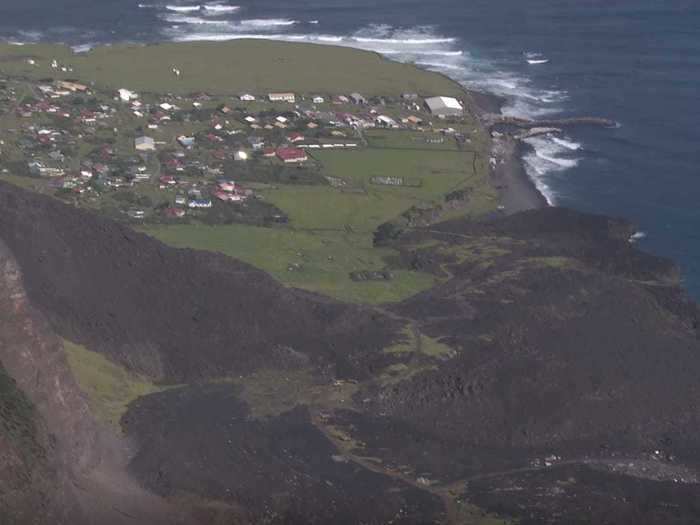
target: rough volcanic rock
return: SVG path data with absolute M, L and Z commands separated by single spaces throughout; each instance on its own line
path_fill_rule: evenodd
M 342 377 L 366 377 L 372 367 L 372 353 L 388 344 L 395 336 L 397 323 L 369 309 L 346 305 L 317 295 L 283 287 L 267 274 L 239 261 L 218 254 L 172 248 L 117 223 L 56 201 L 0 182 L 0 234 L 21 264 L 31 302 L 47 316 L 58 334 L 81 343 L 157 380 L 179 383 L 208 377 L 249 372 L 262 365 L 275 366 L 283 349 L 304 354 L 316 365 L 330 367 L 332 374 Z
M 463 496 L 482 507 L 501 514 L 517 517 L 521 525 L 618 525 L 623 524 L 646 525 L 688 525 L 700 523 L 700 486 L 696 484 L 680 484 L 672 480 L 654 481 L 619 475 L 580 465 L 565 465 L 546 470 L 517 472 L 474 480 L 468 483 Z
M 238 399 L 233 385 L 225 384 L 183 388 L 150 395 L 135 401 L 122 421 L 125 430 L 142 445 L 132 462 L 132 469 L 147 487 L 164 496 L 173 496 L 183 492 L 198 494 L 201 498 L 225 502 L 229 507 L 215 515 L 229 523 L 339 524 L 432 523 L 444 520 L 442 502 L 437 497 L 384 475 L 372 472 L 345 460 L 327 438 L 312 424 L 307 410 L 301 407 L 265 420 L 251 419 L 247 405 Z

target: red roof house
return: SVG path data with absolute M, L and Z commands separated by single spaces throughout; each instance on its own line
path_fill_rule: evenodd
M 307 154 L 304 150 L 297 148 L 279 148 L 276 152 L 278 158 L 286 163 L 295 163 L 304 162 L 308 160 Z

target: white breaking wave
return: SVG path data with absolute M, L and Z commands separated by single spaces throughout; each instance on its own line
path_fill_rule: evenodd
M 552 136 L 551 140 L 557 144 L 572 151 L 576 151 L 581 149 L 582 145 L 579 143 Z
M 179 5 L 166 5 L 165 8 L 167 10 L 177 12 L 189 12 L 198 11 L 203 7 L 200 5 L 178 6 Z M 139 7 L 143 6 L 140 3 Z
M 86 43 L 88 44 L 84 44 L 76 45 L 71 47 L 74 53 L 85 53 L 89 51 L 94 48 L 97 44 L 91 43 Z
M 527 173 L 551 205 L 555 205 L 556 197 L 548 183 L 552 176 L 575 167 L 579 164 L 580 159 L 571 157 L 572 153 L 580 149 L 580 144 L 553 136 L 541 136 L 529 138 L 525 140 L 534 150 L 526 154 L 523 158 Z
M 300 26 L 295 21 L 284 19 L 255 19 L 241 22 L 230 21 L 230 25 L 225 28 L 199 25 L 195 32 L 185 27 L 170 34 L 174 40 L 213 40 L 220 41 L 244 38 L 255 38 L 337 45 L 362 49 L 379 53 L 401 62 L 413 63 L 421 67 L 448 75 L 468 88 L 490 92 L 503 97 L 507 101 L 502 112 L 507 115 L 528 118 L 546 117 L 561 112 L 568 93 L 552 89 L 539 89 L 528 77 L 517 74 L 517 64 L 522 64 L 522 55 L 514 56 L 512 67 L 499 65 L 491 61 L 477 58 L 460 47 L 457 39 L 439 33 L 432 26 L 420 26 L 409 28 L 397 28 L 387 25 L 374 24 L 347 35 L 339 35 L 311 33 L 305 34 L 286 30 Z M 572 157 L 572 153 L 581 149 L 581 145 L 568 139 L 551 136 L 541 136 L 527 140 L 534 150 L 524 156 L 524 164 L 529 175 L 550 204 L 555 203 L 555 194 L 549 185 L 551 178 L 578 165 L 580 159 Z
M 193 35 L 184 35 L 187 36 L 194 36 L 199 40 L 220 39 L 221 34 L 227 35 L 226 31 L 236 32 L 236 33 L 254 30 L 262 31 L 269 30 L 279 30 L 279 28 L 289 27 L 299 23 L 298 21 L 286 19 L 253 19 L 237 21 L 231 21 L 224 19 L 212 19 L 175 14 L 160 15 L 162 19 L 174 24 L 171 29 L 176 30 L 182 30 L 181 25 L 202 26 L 207 28 L 212 33 L 198 32 Z M 239 36 L 230 34 L 231 38 L 235 38 Z M 186 38 L 186 40 L 192 40 L 192 38 Z
M 443 70 L 447 70 L 458 71 L 463 69 L 458 65 L 436 62 L 418 61 L 413 63 L 419 66 L 436 69 Z
M 386 39 L 378 38 L 356 37 L 352 38 L 358 42 L 363 43 L 395 44 L 420 45 L 433 44 L 452 43 L 456 41 L 456 39 L 450 38 L 420 39 Z
M 296 35 L 261 33 L 257 34 L 253 33 L 187 33 L 174 37 L 175 41 L 185 42 L 194 41 L 225 41 L 241 39 L 259 39 L 282 40 L 288 40 L 290 41 L 307 38 L 303 35 Z
M 332 36 L 324 35 L 316 35 L 316 40 L 320 42 L 339 43 L 343 41 L 343 37 Z
M 298 22 L 294 20 L 284 19 L 251 19 L 249 20 L 241 20 L 240 23 L 242 26 L 260 28 L 265 27 L 291 26 L 297 24 Z
M 411 50 L 410 54 L 421 56 L 429 55 L 432 56 L 446 56 L 450 57 L 455 56 L 461 56 L 465 53 L 462 51 L 453 51 L 431 50 Z M 384 55 L 392 55 L 405 54 L 407 51 L 401 51 L 389 49 L 374 49 L 374 51 Z
M 558 158 L 547 154 L 537 149 L 535 153 L 539 158 L 556 165 L 562 168 L 572 168 L 577 166 L 579 161 L 578 159 L 572 159 Z
M 35 31 L 21 30 L 17 32 L 21 39 L 17 41 L 23 43 L 21 44 L 28 43 L 35 43 L 39 42 L 44 39 L 45 34 L 40 31 Z
M 647 236 L 646 232 L 642 231 L 638 231 L 634 233 L 634 234 L 630 236 L 629 241 L 631 243 L 635 243 L 646 238 Z
M 198 17 L 187 16 L 181 15 L 164 15 L 162 18 L 167 21 L 172 23 L 179 24 L 204 25 L 221 26 L 229 26 L 231 23 L 225 20 L 211 20 Z
M 240 6 L 230 5 L 224 5 L 216 3 L 211 3 L 203 5 L 204 11 L 209 11 L 217 13 L 226 13 L 235 12 L 240 10 Z

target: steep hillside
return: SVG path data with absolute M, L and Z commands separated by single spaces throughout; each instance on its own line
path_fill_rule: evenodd
M 679 289 L 679 273 L 672 263 L 639 252 L 628 240 L 633 228 L 623 221 L 551 208 L 483 222 L 456 221 L 407 231 L 390 241 L 399 254 L 387 264 L 433 273 L 440 284 L 404 301 L 375 308 L 349 305 L 286 287 L 253 267 L 222 255 L 171 248 L 115 223 L 8 185 L 0 185 L 0 236 L 7 245 L 2 285 L 2 362 L 16 383 L 0 374 L 9 401 L 0 407 L 16 423 L 0 432 L 5 469 L 15 461 L 28 503 L 42 487 L 60 484 L 65 472 L 81 471 L 95 486 L 75 499 L 87 522 L 101 511 L 107 520 L 123 515 L 103 508 L 105 500 L 149 522 L 213 523 L 495 523 L 516 519 L 523 523 L 693 523 L 700 520 L 700 480 L 698 307 Z M 174 387 L 140 397 L 127 406 L 120 425 L 133 448 L 115 434 L 105 441 L 69 371 L 57 334 L 84 346 L 119 367 Z M 43 485 L 34 486 L 26 458 L 40 457 L 44 449 L 50 461 L 36 473 Z M 56 450 L 46 446 L 46 431 L 58 435 Z
M 24 276 L 6 245 L 0 242 L 0 416 L 0 522 L 16 525 L 34 524 L 92 524 L 121 525 L 137 519 L 145 523 L 182 523 L 180 513 L 173 510 L 158 497 L 147 493 L 126 472 L 128 450 L 126 442 L 97 425 L 68 365 L 61 340 L 52 330 L 44 315 L 30 304 L 24 286 Z
M 281 286 L 268 275 L 244 263 L 216 254 L 171 248 L 115 222 L 3 183 L 0 187 L 0 236 L 15 254 L 27 278 L 27 291 L 33 303 L 47 315 L 54 329 L 64 337 L 105 354 L 129 368 L 162 382 L 180 383 L 193 380 L 248 373 L 264 365 L 281 366 L 301 360 L 329 369 L 338 377 L 365 378 L 376 360 L 384 360 L 376 351 L 391 343 L 400 324 L 381 314 Z

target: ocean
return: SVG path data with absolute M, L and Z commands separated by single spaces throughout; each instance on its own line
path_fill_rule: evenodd
M 392 59 L 409 62 L 446 74 L 470 88 L 491 91 L 507 98 L 504 113 L 527 117 L 604 116 L 620 122 L 618 129 L 571 129 L 565 136 L 531 138 L 532 151 L 524 159 L 527 172 L 550 203 L 591 212 L 624 217 L 638 224 L 644 235 L 640 242 L 642 249 L 674 259 L 683 269 L 685 286 L 695 298 L 700 299 L 700 77 L 700 3 L 696 0 L 477 0 L 319 0 L 284 2 L 277 0 L 167 1 L 133 0 L 0 0 L 0 39 L 21 42 L 60 41 L 83 51 L 97 44 L 258 37 L 350 46 L 377 51 Z

